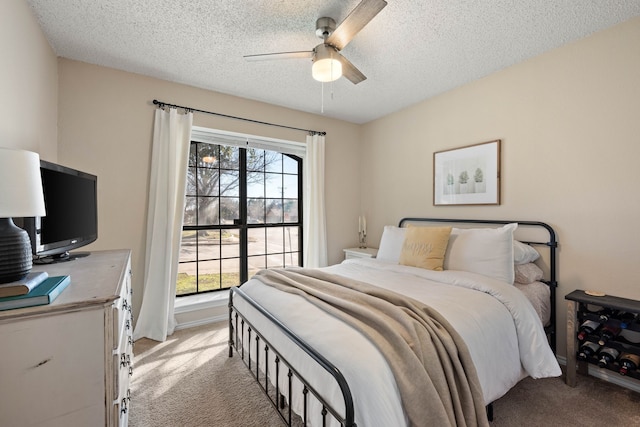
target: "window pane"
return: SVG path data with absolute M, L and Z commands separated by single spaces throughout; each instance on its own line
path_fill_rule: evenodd
M 176 295 L 183 295 L 197 292 L 197 263 L 183 263 L 178 265 L 178 273 L 176 285 Z
M 283 223 L 283 214 L 282 199 L 266 199 L 266 219 L 267 223 Z
M 265 228 L 252 228 L 247 230 L 248 242 L 247 241 L 248 255 L 250 256 L 257 255 L 261 255 L 265 254 Z
M 240 218 L 239 211 L 239 199 L 235 198 L 221 197 L 220 200 L 221 207 L 220 212 L 221 217 L 220 222 L 222 224 L 234 224 L 234 220 Z
M 250 277 L 254 275 L 258 271 L 266 268 L 266 256 L 253 256 L 248 258 L 248 276 Z
M 284 266 L 284 261 L 283 254 L 276 254 L 272 255 L 267 256 L 267 268 L 283 268 Z
M 264 197 L 264 174 L 261 172 L 247 172 L 247 197 Z
M 285 251 L 286 252 L 298 251 L 299 233 L 299 227 L 285 227 L 285 233 L 284 237 Z
M 299 253 L 297 252 L 294 252 L 290 253 L 286 253 L 284 258 L 285 260 L 285 266 L 289 267 L 290 266 L 299 266 Z
M 183 225 L 194 226 L 192 225 L 197 225 L 196 217 L 197 207 L 197 198 L 188 196 L 185 199 L 185 210 L 184 214 Z
M 198 238 L 198 258 L 201 260 L 211 260 L 220 258 L 220 232 L 217 230 L 197 230 Z
M 220 196 L 228 196 L 226 197 L 235 196 L 235 197 L 239 196 L 239 180 L 238 171 L 220 171 Z
M 197 177 L 198 177 L 197 184 L 197 191 L 199 196 L 217 196 L 219 193 L 219 182 L 220 172 L 216 169 L 198 168 Z
M 283 175 L 284 184 L 283 191 L 283 198 L 298 198 L 298 175 Z
M 179 262 L 197 261 L 197 231 L 187 230 L 186 231 L 182 231 L 181 244 L 179 256 Z
M 284 200 L 284 222 L 290 223 L 299 221 L 298 216 L 298 200 Z
M 265 191 L 266 197 L 275 198 L 282 198 L 282 193 L 283 185 L 282 180 L 283 174 L 278 174 L 269 173 L 265 175 Z
M 239 259 L 232 259 L 230 260 L 222 260 L 221 263 L 222 267 L 221 284 L 221 288 L 225 289 L 234 286 L 240 286 L 240 276 Z
M 283 238 L 283 234 L 284 228 L 279 227 L 275 228 L 267 228 L 267 253 L 271 254 L 276 253 L 280 253 L 284 252 Z
M 194 167 L 191 167 L 187 168 L 187 178 L 186 195 L 190 195 L 192 196 L 197 194 L 197 182 L 196 178 L 197 174 L 197 169 Z
M 198 202 L 198 206 L 197 213 L 198 216 L 197 225 L 215 225 L 219 224 L 218 198 L 208 197 L 197 197 Z
M 219 259 L 214 261 L 201 261 L 198 266 L 198 291 L 201 292 L 220 288 L 220 263 Z
M 257 171 L 264 172 L 264 150 L 249 148 L 247 151 L 247 171 Z
M 229 230 L 221 230 L 222 235 L 221 244 L 221 254 L 222 258 L 239 258 L 240 254 L 239 235 L 239 230 L 235 229 Z
M 198 150 L 198 166 L 206 168 L 218 167 L 219 151 L 220 145 L 204 143 L 200 143 Z
M 261 224 L 265 222 L 265 199 L 247 199 L 247 224 Z
M 267 172 L 271 172 L 282 173 L 282 154 L 277 152 L 271 151 L 265 151 L 265 169 Z
M 298 174 L 298 162 L 297 160 L 286 155 L 283 155 L 283 172 L 289 174 Z
M 219 160 L 220 168 L 236 170 L 239 169 L 239 147 L 220 146 L 220 155 Z

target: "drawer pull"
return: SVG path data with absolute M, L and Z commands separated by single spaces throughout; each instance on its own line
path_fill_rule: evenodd
M 133 367 L 130 366 L 129 369 L 129 376 L 132 376 L 133 374 Z
M 127 361 L 126 356 L 123 352 L 120 357 L 120 363 L 121 367 L 123 367 L 127 366 Z
M 121 402 L 121 412 L 122 414 L 126 414 L 128 410 L 128 405 L 127 398 L 123 398 Z

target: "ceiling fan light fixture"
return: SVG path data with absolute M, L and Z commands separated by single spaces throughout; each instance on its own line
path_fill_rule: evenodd
M 338 54 L 333 47 L 325 44 L 321 44 L 316 47 L 312 68 L 312 75 L 315 80 L 322 82 L 330 82 L 339 79 L 342 75 L 342 63 L 336 57 Z

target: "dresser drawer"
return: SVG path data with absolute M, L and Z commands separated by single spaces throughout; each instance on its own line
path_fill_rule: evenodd
M 127 342 L 122 352 L 115 355 L 117 359 L 117 365 L 115 370 L 116 384 L 115 389 L 116 395 L 114 400 L 120 400 L 124 397 L 130 397 L 128 393 L 130 379 L 133 373 L 133 345 Z
M 114 301 L 113 308 L 114 312 L 113 319 L 114 323 L 113 327 L 114 333 L 114 350 L 121 348 L 123 342 L 127 341 L 128 337 L 132 337 L 133 331 L 132 300 L 131 277 L 131 273 L 128 273 L 121 288 L 120 297 Z
M 112 410 L 112 420 L 118 420 L 118 427 L 126 427 L 128 424 L 129 409 L 130 405 L 130 399 L 127 396 L 114 403 Z

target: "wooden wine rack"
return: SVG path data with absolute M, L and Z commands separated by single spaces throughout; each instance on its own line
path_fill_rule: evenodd
M 580 326 L 587 319 L 598 320 L 598 315 L 587 307 L 590 306 L 640 314 L 640 301 L 607 295 L 603 296 L 591 296 L 580 290 L 576 290 L 565 296 L 567 303 L 567 369 L 566 384 L 575 388 L 576 382 L 576 372 L 587 375 L 589 363 L 598 364 L 597 353 L 585 360 L 578 360 L 577 355 L 580 343 L 577 339 L 577 333 Z M 634 343 L 619 335 L 610 340 L 607 345 L 621 351 L 640 355 L 640 343 Z M 640 337 L 640 324 L 637 320 L 628 326 L 629 331 L 637 332 Z M 616 361 L 609 364 L 604 368 L 618 372 L 621 365 Z M 640 371 L 628 372 L 626 377 L 640 380 Z M 598 341 L 599 335 L 597 330 L 593 335 L 587 336 L 585 340 Z

